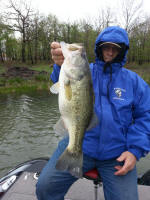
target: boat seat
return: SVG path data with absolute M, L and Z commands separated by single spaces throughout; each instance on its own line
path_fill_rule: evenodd
M 98 186 L 101 186 L 102 184 L 102 180 L 100 175 L 99 174 L 97 169 L 95 168 L 93 169 L 88 171 L 84 173 L 83 177 L 89 180 L 92 180 L 94 184 L 94 186 L 95 200 L 99 199 L 98 198 Z

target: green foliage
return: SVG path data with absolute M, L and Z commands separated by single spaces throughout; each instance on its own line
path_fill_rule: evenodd
M 142 65 L 142 67 L 145 62 L 146 64 L 150 62 L 150 28 L 148 21 L 147 19 L 145 22 L 140 23 L 133 27 L 130 34 L 130 49 L 128 57 L 129 58 L 129 62 L 135 62 L 139 65 Z
M 34 64 L 31 68 L 30 66 L 30 69 L 35 70 L 39 72 L 44 71 L 50 73 L 51 73 L 52 69 L 52 67 L 50 67 L 50 65 L 42 63 L 41 64 L 35 65 Z
M 39 79 L 41 80 L 31 79 L 33 80 L 23 80 L 22 78 L 21 82 L 19 79 L 14 78 L 9 80 L 3 79 L 0 78 L 0 94 L 17 93 L 31 92 L 37 90 L 45 90 L 49 91 L 49 88 L 52 83 L 52 82 L 48 80 L 48 81 L 43 78 L 43 80 Z
M 64 41 L 68 43 L 84 43 L 86 50 L 89 62 L 94 62 L 95 58 L 94 49 L 96 37 L 103 28 L 108 26 L 112 23 L 115 25 L 121 24 L 120 21 L 115 21 L 117 18 L 114 12 L 112 17 L 110 10 L 106 10 L 106 12 L 101 12 L 102 17 L 98 16 L 97 21 L 94 19 L 85 18 L 78 21 L 70 22 L 62 22 L 54 15 L 50 14 L 47 16 L 42 15 L 38 13 L 35 13 L 27 16 L 26 26 L 21 27 L 16 18 L 14 18 L 15 22 L 12 20 L 16 28 L 17 26 L 20 33 L 21 33 L 19 37 L 15 35 L 15 31 L 13 30 L 11 26 L 5 23 L 0 20 L 0 59 L 4 62 L 12 61 L 19 62 L 25 59 L 27 64 L 34 66 L 33 69 L 37 71 L 45 71 L 50 73 L 52 69 L 47 65 L 43 64 L 38 66 L 37 63 L 52 63 L 52 59 L 50 53 L 50 46 L 51 42 L 56 41 Z M 128 55 L 128 63 L 134 63 L 143 67 L 145 63 L 150 63 L 150 28 L 149 17 L 141 22 L 137 20 L 135 24 L 126 24 L 130 26 L 129 33 L 130 45 L 130 49 Z M 41 75 L 39 76 L 35 76 L 36 80 L 45 80 Z M 19 11 L 20 10 L 14 10 L 14 14 Z M 24 15 L 20 13 L 19 17 Z M 23 48 L 24 50 L 24 59 L 23 56 Z M 23 23 L 22 18 L 18 18 L 22 21 Z M 31 12 L 31 10 L 28 11 Z M 1 68 L 0 71 L 1 74 Z
M 48 81 L 49 80 L 49 76 L 44 74 L 41 74 L 37 75 L 34 77 L 36 81 Z
M 20 77 L 16 77 L 14 78 L 8 79 L 7 83 L 10 85 L 13 85 L 11 84 L 16 85 L 21 84 L 23 81 L 24 80 Z
M 0 77 L 0 87 L 1 87 L 5 86 L 6 82 L 6 78 L 2 77 Z
M 64 41 L 68 43 L 83 43 L 86 49 L 87 54 L 89 62 L 94 62 L 95 58 L 94 49 L 96 37 L 103 28 L 109 26 L 111 22 L 115 25 L 121 24 L 120 22 L 114 21 L 115 17 L 116 17 L 114 12 L 112 17 L 110 12 L 106 13 L 102 12 L 102 18 L 98 18 L 96 22 L 93 18 L 91 22 L 89 18 L 74 22 L 60 22 L 56 16 L 49 14 L 48 16 L 44 16 L 38 13 L 34 13 L 34 15 L 28 15 L 27 26 L 21 27 L 17 20 L 15 21 L 14 26 L 20 28 L 20 37 L 16 36 L 15 31 L 6 23 L 2 22 L 0 17 L 0 62 L 6 65 L 1 64 L 0 65 L 0 93 L 19 92 L 27 91 L 31 90 L 48 89 L 50 81 L 49 80 L 49 76 L 52 71 L 52 59 L 50 53 L 50 46 L 51 42 L 56 41 Z M 142 22 L 138 21 L 131 26 L 129 34 L 130 43 L 130 47 L 128 55 L 128 63 L 130 70 L 136 71 L 144 80 L 150 84 L 150 28 L 149 17 Z M 8 78 L 2 77 L 1 75 L 7 71 L 6 64 L 7 64 L 7 67 L 15 65 L 21 67 L 28 65 L 29 69 L 35 70 L 36 71 L 41 73 L 32 77 L 27 80 L 20 77 Z M 24 46 L 24 60 L 23 57 L 23 53 L 22 52 Z M 19 61 L 26 60 L 24 64 Z M 14 13 L 20 11 L 14 10 Z
M 0 74 L 5 73 L 6 69 L 3 65 L 0 65 Z
M 64 41 L 70 43 L 84 43 L 86 50 L 89 62 L 94 62 L 95 58 L 94 50 L 95 40 L 101 29 L 94 25 L 87 19 L 83 19 L 77 22 L 72 22 L 65 23 L 58 20 L 56 16 L 52 15 L 44 16 L 37 14 L 33 17 L 35 18 L 30 19 L 30 23 L 28 27 L 26 27 L 26 33 L 24 43 L 25 41 L 25 57 L 28 64 L 34 65 L 38 63 L 48 62 L 51 63 L 52 61 L 50 54 L 50 43 L 54 41 L 54 40 L 59 41 Z M 145 19 L 145 22 L 135 24 L 130 31 L 129 35 L 130 39 L 130 49 L 128 55 L 128 62 L 134 62 L 139 65 L 145 63 L 150 62 L 150 27 L 149 23 Z M 23 42 L 22 38 L 16 38 L 13 31 L 8 28 L 7 24 L 0 24 L 0 52 L 4 50 L 7 56 L 7 60 L 13 60 L 18 61 L 22 60 L 22 48 Z M 45 69 L 43 65 L 43 70 L 49 72 L 49 65 Z M 3 49 L 1 43 L 3 41 L 5 49 Z M 100 21 L 96 23 L 101 24 Z M 35 69 L 38 70 L 38 68 Z

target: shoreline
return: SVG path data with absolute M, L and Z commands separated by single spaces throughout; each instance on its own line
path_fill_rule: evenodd
M 50 79 L 49 81 L 50 74 L 52 71 L 52 66 L 51 68 L 49 64 L 41 64 L 33 66 L 24 65 L 16 66 L 16 64 L 13 65 L 15 66 L 10 66 L 8 67 L 4 66 L 0 66 L 1 67 L 0 74 L 0 94 L 20 93 L 28 92 L 29 91 L 48 90 L 49 90 L 50 85 L 52 85 L 52 81 Z
M 52 65 L 43 63 L 32 66 L 31 65 L 19 64 L 11 64 L 11 66 L 4 66 L 1 62 L 0 67 L 0 94 L 21 93 L 33 91 L 47 90 L 48 91 L 50 86 L 54 83 L 49 79 L 51 73 L 53 69 Z M 147 64 L 143 66 L 139 66 L 133 63 L 125 66 L 128 69 L 135 72 L 140 76 L 150 85 L 150 66 Z

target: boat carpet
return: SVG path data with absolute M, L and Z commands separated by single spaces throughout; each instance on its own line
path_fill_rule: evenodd
M 37 180 L 34 179 L 33 173 L 25 172 L 23 172 L 21 176 L 18 178 L 16 182 L 1 199 L 2 200 L 37 200 L 35 193 L 35 185 L 37 181 Z M 83 178 L 81 179 L 80 179 L 72 185 L 65 197 L 65 200 L 94 200 L 94 189 L 93 182 L 84 178 Z M 150 186 L 138 186 L 139 188 L 139 200 L 150 200 Z M 104 200 L 104 197 L 102 188 L 101 186 L 98 190 L 98 199 L 100 200 Z

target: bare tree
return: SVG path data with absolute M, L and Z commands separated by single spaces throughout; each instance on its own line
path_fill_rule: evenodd
M 31 17 L 33 13 L 32 9 L 31 9 L 30 5 L 27 4 L 25 0 L 20 0 L 22 1 L 17 2 L 13 0 L 9 0 L 9 7 L 8 5 L 9 12 L 7 12 L 7 20 L 9 21 L 9 25 L 10 27 L 13 31 L 17 31 L 21 33 L 22 43 L 22 62 L 25 62 L 26 60 L 25 56 L 26 40 L 26 31 L 29 26 L 31 21 Z
M 119 22 L 121 19 L 121 24 L 123 24 L 124 28 L 128 31 L 126 32 L 130 32 L 130 31 L 136 22 L 137 18 L 139 18 L 140 17 L 142 13 L 141 11 L 143 3 L 143 0 L 124 0 L 120 1 L 121 5 L 119 6 L 121 7 L 119 15 L 119 20 L 120 18 Z
M 105 7 L 107 8 L 101 8 L 103 9 L 99 10 L 99 14 L 97 18 L 95 20 L 95 24 L 94 26 L 97 32 L 98 33 L 105 28 L 113 24 L 115 24 L 113 23 L 117 20 L 115 20 L 115 16 L 112 11 L 110 7 Z

